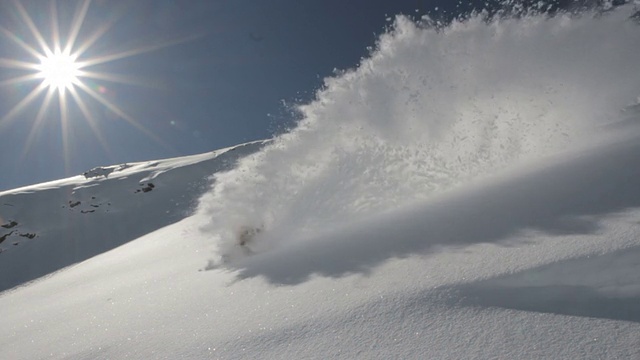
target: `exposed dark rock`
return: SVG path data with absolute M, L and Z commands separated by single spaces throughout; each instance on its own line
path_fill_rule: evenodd
M 12 232 L 6 234 L 2 236 L 0 236 L 0 243 L 2 243 L 4 241 L 10 236 L 14 233 L 14 231 L 10 231 Z
M 96 211 L 94 210 L 81 210 L 81 213 L 85 214 L 88 213 L 92 213 Z
M 81 201 L 72 202 L 74 201 L 69 201 L 69 206 L 72 208 L 77 206 L 81 204 Z
M 0 226 L 1 227 L 8 229 L 10 229 L 18 225 L 18 223 L 17 222 L 12 220 L 9 223 L 1 225 Z
M 137 193 L 141 191 L 146 193 L 152 191 L 155 187 L 156 186 L 152 183 L 147 183 L 147 185 L 143 184 L 140 184 L 140 186 L 143 186 L 142 189 L 139 189 L 135 191 Z
M 120 165 L 114 170 L 117 171 L 122 171 L 133 166 L 134 165 L 130 165 L 126 163 Z
M 19 235 L 20 237 L 24 237 L 30 239 L 34 239 L 37 235 L 34 233 L 20 233 Z
M 115 169 L 115 167 L 97 167 L 90 170 L 83 173 L 83 174 L 86 179 L 99 177 L 104 176 L 104 178 L 108 178 L 108 177 Z

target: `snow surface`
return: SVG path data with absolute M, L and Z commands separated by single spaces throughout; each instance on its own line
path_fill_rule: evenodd
M 15 285 L 79 260 L 87 259 L 39 280 L 0 293 L 0 359 L 204 359 L 305 359 L 309 358 L 380 359 L 640 359 L 640 116 L 633 110 L 640 94 L 639 49 L 640 27 L 627 19 L 631 8 L 624 7 L 604 15 L 546 17 L 535 15 L 486 23 L 476 16 L 435 32 L 398 17 L 395 30 L 382 36 L 378 49 L 356 69 L 329 80 L 316 101 L 300 108 L 304 118 L 297 128 L 273 141 L 246 145 L 237 155 L 223 151 L 186 158 L 110 168 L 97 168 L 86 175 L 0 194 L 4 221 L 18 221 L 17 231 L 39 233 L 0 254 L 2 279 L 20 273 Z M 187 191 L 187 197 L 204 192 L 196 207 L 182 206 L 171 216 L 176 194 L 185 194 L 185 183 L 200 178 L 197 188 L 212 181 L 210 190 Z M 86 208 L 103 197 L 126 214 L 116 219 L 102 208 Z M 239 245 L 238 234 L 245 227 L 260 229 L 245 246 Z M 68 201 L 83 201 L 70 212 Z M 86 248 L 80 257 L 72 257 L 77 248 Z M 153 182 L 150 192 L 140 190 Z M 82 214 L 80 209 L 101 211 Z
M 10 229 L 0 228 L 0 236 L 13 233 L 0 242 L 0 291 L 10 288 L 114 248 L 145 234 L 180 220 L 191 214 L 199 196 L 205 192 L 210 184 L 209 176 L 214 172 L 231 169 L 239 157 L 258 150 L 263 145 L 262 141 L 193 156 L 96 168 L 88 171 L 83 175 L 0 193 L 0 225 L 18 224 Z

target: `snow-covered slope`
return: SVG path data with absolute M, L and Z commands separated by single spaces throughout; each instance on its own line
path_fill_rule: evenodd
M 210 186 L 210 176 L 216 172 L 230 169 L 239 158 L 258 150 L 265 142 L 255 142 L 209 153 L 179 158 L 95 168 L 79 176 L 0 193 L 0 271 L 0 291 L 10 288 L 116 247 L 145 234 L 185 218 L 192 213 L 198 199 Z
M 200 213 L 32 284 L 0 295 L 0 314 L 3 320 L 0 339 L 0 357 L 11 359 L 65 358 L 73 359 L 140 358 L 177 359 L 227 358 L 231 359 L 374 358 L 519 358 L 523 359 L 614 358 L 634 359 L 640 357 L 640 193 L 629 180 L 638 177 L 640 171 L 632 165 L 640 161 L 640 139 L 616 145 L 489 184 L 482 184 L 430 201 L 263 254 L 246 257 L 216 269 L 205 270 L 215 248 L 210 238 L 197 229 L 208 220 Z M 565 187 L 585 177 L 591 180 L 571 190 Z
M 434 31 L 399 17 L 395 30 L 382 36 L 377 50 L 356 69 L 329 80 L 314 102 L 300 108 L 305 119 L 295 129 L 269 143 L 249 145 L 262 148 L 214 174 L 214 185 L 200 197 L 195 211 L 152 228 L 124 227 L 127 243 L 27 285 L 0 293 L 0 358 L 15 359 L 206 359 L 361 359 L 640 359 L 640 117 L 636 110 L 640 94 L 639 49 L 640 27 L 629 19 L 630 6 L 609 13 L 551 17 L 534 15 L 488 22 L 477 16 Z M 104 204 L 85 201 L 124 190 L 118 209 L 166 212 L 173 202 L 136 204 L 144 196 L 179 191 L 181 180 L 170 186 L 139 172 L 129 180 L 118 180 L 115 169 L 105 181 L 72 179 L 51 188 L 70 190 L 87 181 L 85 198 L 71 199 L 61 190 L 52 191 L 64 216 L 95 216 L 92 228 L 75 221 L 84 233 L 117 233 L 119 226 L 106 211 L 83 214 L 80 210 L 104 209 Z M 23 214 L 37 214 L 36 208 L 45 198 L 47 184 L 22 191 Z M 205 166 L 210 174 L 219 169 L 217 158 L 171 169 L 176 178 Z M 48 261 L 44 252 L 22 259 L 24 269 Z M 37 237 L 0 254 L 9 258 L 22 248 L 39 246 Z M 34 232 L 14 213 L 20 232 Z M 83 201 L 70 214 L 69 201 Z M 254 236 L 241 237 L 247 228 Z M 102 175 L 104 168 L 87 175 Z

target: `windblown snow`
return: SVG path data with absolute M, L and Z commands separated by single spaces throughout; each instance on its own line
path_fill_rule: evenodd
M 356 68 L 329 78 L 314 102 L 298 107 L 302 119 L 295 129 L 268 142 L 256 142 L 197 156 L 97 168 L 77 177 L 0 193 L 0 315 L 0 359 L 66 358 L 79 359 L 163 358 L 280 359 L 332 358 L 507 359 L 640 358 L 640 100 L 640 26 L 631 16 L 635 10 L 629 4 L 604 13 L 534 14 L 489 20 L 477 14 L 438 28 L 399 16 L 392 30 L 380 37 L 376 50 Z

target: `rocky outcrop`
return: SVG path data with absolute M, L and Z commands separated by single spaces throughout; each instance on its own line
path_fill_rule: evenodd
M 8 229 L 10 229 L 18 225 L 18 223 L 17 222 L 13 220 L 6 224 L 0 225 L 0 227 Z

